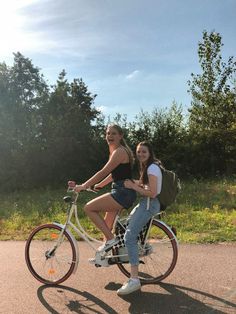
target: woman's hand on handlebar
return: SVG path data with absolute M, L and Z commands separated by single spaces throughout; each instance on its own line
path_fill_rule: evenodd
M 99 186 L 99 184 L 97 184 L 92 188 L 87 188 L 83 185 L 85 184 L 77 185 L 75 181 L 68 181 L 68 191 L 73 191 L 77 193 L 78 193 L 85 190 L 88 191 L 94 192 L 95 193 L 101 189 L 102 187 Z
M 73 189 L 75 188 L 76 184 L 76 182 L 74 181 L 68 181 L 68 188 Z
M 87 189 L 86 188 L 83 184 L 80 185 L 76 185 L 75 184 L 74 191 L 78 193 Z
M 74 191 L 78 193 L 84 190 L 86 190 L 85 186 L 83 184 L 81 185 L 77 185 L 75 181 L 68 181 L 68 188 L 70 191 Z

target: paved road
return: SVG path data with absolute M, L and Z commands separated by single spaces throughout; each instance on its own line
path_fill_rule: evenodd
M 84 313 L 123 313 L 133 313 L 142 314 L 146 313 L 167 314 L 171 313 L 176 314 L 181 313 L 204 314 L 236 313 L 236 244 L 200 245 L 180 245 L 178 263 L 173 273 L 163 283 L 156 285 L 147 285 L 142 287 L 142 291 L 122 298 L 116 295 L 116 291 L 126 279 L 116 266 L 98 269 L 87 263 L 87 258 L 92 256 L 92 251 L 83 243 L 79 243 L 81 260 L 77 273 L 67 280 L 64 284 L 57 287 L 50 287 L 42 285 L 33 278 L 26 267 L 24 259 L 24 242 L 6 241 L 8 242 L 0 242 L 0 271 L 1 275 L 0 294 L 0 313 L 5 314 Z

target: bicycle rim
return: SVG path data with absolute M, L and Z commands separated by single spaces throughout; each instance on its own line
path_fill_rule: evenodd
M 178 251 L 177 242 L 171 231 L 157 220 L 153 220 L 150 230 L 147 242 L 147 248 L 146 253 L 140 255 L 139 260 L 139 277 L 142 284 L 149 283 L 153 283 L 161 281 L 165 278 L 170 275 L 174 268 L 176 264 L 178 255 Z M 125 263 L 121 264 L 117 264 L 122 273 L 128 277 L 130 277 L 130 264 Z
M 38 227 L 33 230 L 26 243 L 25 252 L 25 257 L 27 265 L 31 273 L 36 279 L 45 284 L 57 284 L 61 283 L 67 279 L 72 273 L 75 266 L 76 254 L 75 248 L 73 243 L 70 237 L 65 230 L 61 235 L 62 228 L 58 226 L 51 224 L 46 224 Z M 62 241 L 59 240 L 62 235 Z

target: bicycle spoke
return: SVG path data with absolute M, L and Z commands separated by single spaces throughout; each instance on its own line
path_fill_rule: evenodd
M 68 278 L 73 271 L 75 264 L 75 249 L 73 243 L 68 235 L 64 230 L 63 236 L 61 233 L 62 229 L 58 226 L 50 224 L 48 225 L 44 225 L 37 228 L 33 231 L 30 237 L 27 242 L 26 249 L 26 259 L 29 269 L 34 276 L 40 281 L 44 283 L 58 283 L 62 282 Z
M 139 276 L 142 282 L 157 282 L 162 280 L 168 276 L 174 268 L 177 260 L 177 243 L 171 231 L 167 228 L 160 222 L 154 220 L 149 230 L 150 238 L 148 238 L 144 248 L 140 250 Z M 131 276 L 129 270 L 130 270 L 129 265 L 125 264 L 118 264 L 119 269 L 127 276 Z

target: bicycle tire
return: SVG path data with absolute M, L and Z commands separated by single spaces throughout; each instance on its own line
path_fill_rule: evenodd
M 149 246 L 154 250 L 150 253 L 139 257 L 139 277 L 142 284 L 147 284 L 159 282 L 166 278 L 172 272 L 175 267 L 177 261 L 178 255 L 178 245 L 175 237 L 172 231 L 167 228 L 164 224 L 157 220 L 153 220 L 151 228 L 147 242 Z M 120 270 L 125 276 L 130 277 L 130 264 L 126 262 L 127 263 L 117 263 L 117 265 Z M 119 254 L 117 250 L 115 253 Z
M 26 243 L 25 250 L 25 258 L 27 266 L 32 275 L 39 281 L 45 284 L 59 284 L 63 282 L 70 277 L 73 271 L 75 266 L 76 256 L 76 250 L 72 240 L 68 233 L 65 230 L 63 233 L 63 240 L 59 246 L 54 250 L 55 245 L 61 233 L 62 229 L 61 227 L 53 224 L 45 224 L 37 227 L 32 231 Z M 52 250 L 51 256 L 48 256 L 48 252 Z

